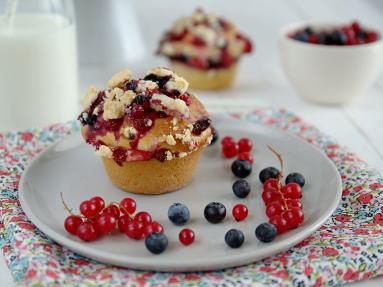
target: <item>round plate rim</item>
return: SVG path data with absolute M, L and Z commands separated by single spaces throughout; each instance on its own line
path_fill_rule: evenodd
M 134 258 L 134 262 L 127 262 L 126 257 L 114 255 L 112 259 L 110 253 L 98 250 L 97 254 L 94 253 L 94 249 L 83 243 L 72 240 L 63 236 L 59 233 L 53 230 L 36 216 L 30 208 L 24 195 L 24 186 L 27 185 L 26 179 L 29 172 L 33 167 L 35 163 L 39 161 L 41 157 L 50 152 L 56 146 L 70 137 L 76 136 L 79 132 L 72 133 L 59 141 L 47 147 L 35 157 L 31 161 L 24 170 L 20 180 L 18 193 L 20 204 L 24 212 L 32 223 L 47 236 L 54 241 L 81 255 L 97 260 L 101 262 L 118 266 L 150 271 L 173 272 L 211 271 L 241 266 L 252 263 L 259 260 L 288 249 L 308 237 L 327 221 L 336 209 L 341 198 L 342 190 L 342 182 L 338 171 L 335 165 L 326 155 L 321 149 L 307 142 L 295 135 L 275 128 L 270 128 L 274 133 L 279 133 L 283 136 L 292 137 L 308 145 L 323 157 L 323 158 L 333 170 L 336 175 L 337 184 L 334 199 L 323 214 L 316 219 L 313 223 L 298 233 L 293 234 L 292 236 L 274 244 L 271 251 L 263 249 L 257 251 L 256 257 L 252 252 L 244 254 L 232 255 L 229 262 L 221 262 L 219 258 L 213 259 L 207 264 L 200 266 L 198 260 L 191 260 L 181 265 L 177 262 L 169 261 L 165 264 L 155 265 L 147 263 L 145 258 Z M 265 128 L 264 125 L 240 119 L 234 119 L 230 117 L 230 119 Z M 228 119 L 228 116 L 221 116 L 220 119 Z

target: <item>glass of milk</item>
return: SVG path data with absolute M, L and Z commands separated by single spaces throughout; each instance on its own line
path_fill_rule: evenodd
M 0 15 L 0 131 L 19 130 L 35 127 L 44 126 L 55 123 L 74 119 L 78 109 L 78 75 L 75 27 L 72 5 L 72 0 L 0 0 L 0 5 L 3 4 L 3 10 Z

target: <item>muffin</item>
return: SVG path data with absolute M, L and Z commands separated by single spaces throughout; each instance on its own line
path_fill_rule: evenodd
M 82 134 L 87 143 L 93 146 L 97 155 L 101 157 L 108 176 L 113 183 L 125 191 L 140 194 L 160 194 L 170 192 L 178 189 L 190 182 L 193 176 L 203 149 L 211 142 L 212 136 L 211 121 L 207 112 L 197 97 L 187 91 L 189 85 L 187 81 L 170 70 L 165 68 L 154 68 L 146 73 L 145 77 L 141 79 L 133 79 L 130 70 L 125 70 L 116 74 L 109 80 L 107 89 L 100 90 L 93 86 L 89 88 L 86 96 L 83 101 L 83 111 L 79 116 Z
M 186 78 L 189 82 L 192 88 L 204 90 L 214 90 L 227 88 L 232 84 L 236 74 L 239 59 L 244 54 L 252 52 L 252 44 L 250 40 L 237 30 L 234 24 L 212 13 L 207 15 L 202 9 L 196 9 L 192 16 L 182 18 L 176 21 L 171 29 L 165 33 L 161 40 L 157 53 L 169 58 L 173 70 L 178 74 Z

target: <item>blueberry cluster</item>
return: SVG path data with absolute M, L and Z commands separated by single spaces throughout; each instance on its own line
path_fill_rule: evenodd
M 325 29 L 313 29 L 312 27 L 308 26 L 293 33 L 289 37 L 298 41 L 314 44 L 331 45 L 355 45 L 369 43 L 377 41 L 379 39 L 379 35 L 375 32 L 362 28 L 358 22 L 353 22 L 352 24 L 338 27 L 331 29 L 323 30 Z

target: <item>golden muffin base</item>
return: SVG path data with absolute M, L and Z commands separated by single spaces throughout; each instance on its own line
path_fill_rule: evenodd
M 175 72 L 177 74 L 185 78 L 189 83 L 191 88 L 195 89 L 204 90 L 218 90 L 225 89 L 231 86 L 233 82 L 237 72 L 237 65 L 239 64 L 234 64 L 228 68 L 212 69 L 207 71 L 194 68 L 182 63 L 171 61 L 171 67 Z
M 195 172 L 203 148 L 200 148 L 187 156 L 182 158 L 176 158 L 169 161 L 161 162 L 155 159 L 147 161 L 125 162 L 121 167 L 112 159 L 102 157 L 104 166 L 111 181 L 118 187 L 128 192 L 139 194 L 149 194 L 153 195 L 171 192 L 181 188 L 191 181 Z

